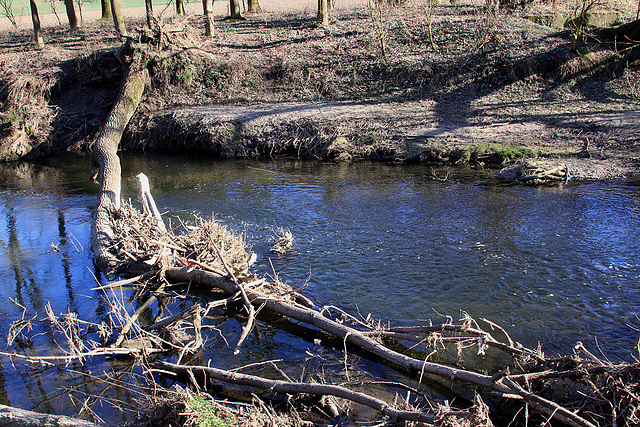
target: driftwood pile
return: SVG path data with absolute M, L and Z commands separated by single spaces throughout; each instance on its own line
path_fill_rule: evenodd
M 565 183 L 572 178 L 568 168 L 565 164 L 559 165 L 549 165 L 530 162 L 524 162 L 508 166 L 497 172 L 497 176 L 502 179 L 510 180 L 533 185 L 556 183 Z

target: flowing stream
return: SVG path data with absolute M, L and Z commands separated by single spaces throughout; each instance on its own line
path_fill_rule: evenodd
M 156 202 L 166 218 L 213 215 L 243 235 L 258 258 L 258 272 L 277 275 L 316 301 L 374 317 L 396 325 L 414 324 L 467 312 L 476 319 L 486 318 L 503 326 L 515 340 L 533 348 L 540 342 L 547 353 L 568 353 L 579 339 L 592 351 L 614 360 L 632 360 L 640 313 L 640 183 L 636 181 L 576 183 L 552 187 L 521 186 L 497 181 L 490 172 L 456 168 L 432 171 L 428 166 L 390 166 L 378 164 L 324 164 L 291 160 L 265 161 L 218 161 L 202 158 L 167 156 L 126 156 L 123 160 L 123 196 L 136 198 L 135 174 L 141 171 L 149 176 Z M 90 224 L 98 187 L 88 180 L 89 159 L 81 156 L 64 156 L 40 163 L 0 166 L 0 297 L 5 301 L 0 311 L 0 334 L 6 336 L 12 321 L 22 316 L 44 318 L 48 303 L 54 313 L 77 312 L 82 319 L 100 322 L 107 309 L 93 289 L 100 276 L 93 265 L 90 249 Z M 75 415 L 88 395 L 97 394 L 105 385 L 94 377 L 125 362 L 109 359 L 74 366 L 75 372 L 14 362 L 3 356 L 0 368 L 0 402 L 24 408 Z M 265 323 L 260 340 L 252 339 L 237 360 L 220 335 L 212 334 L 203 356 L 224 367 L 278 358 L 294 367 L 304 362 L 304 351 L 314 343 Z M 54 337 L 43 322 L 35 322 L 36 337 L 30 342 L 18 341 L 11 349 L 31 356 L 55 351 Z M 289 229 L 295 237 L 295 251 L 280 257 L 269 252 L 277 228 Z M 228 338 L 239 333 L 241 323 L 221 319 L 216 328 Z M 128 417 L 112 412 L 107 403 L 96 410 L 112 423 Z M 125 394 L 112 397 L 120 402 L 132 399 Z M 135 381 L 135 370 L 122 380 Z

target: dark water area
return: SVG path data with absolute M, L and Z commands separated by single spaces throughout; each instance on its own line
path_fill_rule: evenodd
M 555 187 L 531 187 L 498 182 L 491 172 L 452 168 L 446 181 L 435 180 L 429 166 L 390 166 L 378 164 L 325 164 L 290 160 L 268 161 L 215 161 L 207 158 L 128 156 L 123 159 L 123 197 L 136 198 L 135 174 L 142 171 L 149 176 L 155 199 L 165 218 L 214 215 L 243 236 L 258 257 L 257 269 L 264 274 L 271 273 L 270 259 L 280 278 L 295 287 L 306 285 L 303 293 L 322 304 L 331 304 L 400 325 L 442 320 L 441 314 L 457 318 L 462 310 L 477 319 L 486 318 L 503 326 L 513 339 L 533 348 L 540 342 L 547 354 L 569 353 L 578 339 L 597 354 L 601 351 L 612 360 L 632 360 L 637 331 L 640 299 L 640 184 L 636 181 L 576 183 Z M 50 302 L 53 313 L 78 312 L 80 318 L 100 322 L 106 311 L 99 292 L 91 290 L 101 278 L 92 263 L 90 225 L 98 186 L 87 180 L 89 163 L 86 157 L 66 156 L 41 164 L 3 165 L 0 170 L 0 297 L 5 301 L 0 310 L 0 335 L 6 336 L 12 321 L 21 316 L 24 305 L 27 317 L 45 318 L 45 306 Z M 46 412 L 76 414 L 86 396 L 99 393 L 105 385 L 90 376 L 121 367 L 122 362 L 105 359 L 77 366 L 76 373 L 14 362 L 3 356 L 0 371 L 0 402 Z M 201 357 L 219 367 L 235 367 L 262 360 L 281 359 L 295 371 L 307 357 L 303 352 L 315 346 L 309 340 L 263 322 L 260 339 L 251 338 L 239 357 L 232 356 L 234 337 L 240 333 L 241 322 L 221 316 L 209 321 L 221 333 L 212 333 Z M 8 349 L 33 356 L 56 350 L 46 322 L 35 322 L 36 338 Z M 295 251 L 282 257 L 268 252 L 278 227 L 290 229 L 295 239 Z M 113 413 L 106 403 L 96 411 L 115 423 L 127 416 Z M 394 375 L 389 368 L 367 365 L 379 375 Z M 117 399 L 131 401 L 133 397 L 122 395 Z M 438 170 L 440 178 L 448 171 Z M 232 342 L 229 348 L 222 337 Z

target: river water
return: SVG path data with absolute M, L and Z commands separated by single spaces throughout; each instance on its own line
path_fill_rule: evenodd
M 465 169 L 433 170 L 420 165 L 396 167 L 378 164 L 325 164 L 292 160 L 266 161 L 217 161 L 205 158 L 130 156 L 123 158 L 123 196 L 135 198 L 135 174 L 141 171 L 149 175 L 156 202 L 166 218 L 213 215 L 244 236 L 258 258 L 256 268 L 262 273 L 271 273 L 270 261 L 280 278 L 295 287 L 307 285 L 303 292 L 319 303 L 334 305 L 400 325 L 442 320 L 444 314 L 456 318 L 463 310 L 478 319 L 485 317 L 503 326 L 515 340 L 534 348 L 539 342 L 548 354 L 568 353 L 578 339 L 594 352 L 615 360 L 632 360 L 640 313 L 640 183 L 636 181 L 577 183 L 551 187 L 520 186 L 496 181 L 491 172 Z M 89 160 L 81 156 L 64 156 L 40 164 L 2 165 L 0 195 L 0 297 L 5 302 L 0 310 L 0 334 L 6 335 L 12 321 L 21 316 L 24 306 L 27 317 L 43 318 L 48 302 L 56 315 L 70 310 L 91 321 L 103 319 L 106 310 L 93 288 L 100 276 L 93 265 L 90 250 L 90 222 L 98 187 L 87 180 Z M 37 368 L 3 358 L 0 373 L 0 401 L 24 408 L 75 415 L 85 397 L 100 392 L 102 383 L 91 378 L 95 371 L 115 370 L 121 362 L 106 359 L 91 366 L 78 366 L 75 373 L 56 368 Z M 264 325 L 264 342 L 249 342 L 239 361 L 232 358 L 220 339 L 210 338 L 208 355 L 228 367 L 268 358 L 293 358 L 310 343 Z M 43 322 L 36 322 L 35 330 L 43 335 L 9 348 L 29 355 L 42 354 L 55 345 Z M 288 228 L 295 237 L 295 251 L 282 257 L 269 253 L 275 229 Z M 217 325 L 226 334 L 239 333 L 240 323 Z M 108 418 L 114 415 L 107 409 L 96 409 Z

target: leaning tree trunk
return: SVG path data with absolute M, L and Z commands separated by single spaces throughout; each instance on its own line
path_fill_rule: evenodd
M 121 10 L 121 4 L 120 0 L 110 0 L 112 14 L 115 28 L 119 35 L 123 36 L 127 36 L 127 32 L 123 16 Z
M 123 133 L 128 123 L 140 102 L 148 75 L 146 68 L 141 68 L 135 60 L 130 67 L 119 96 L 103 128 L 94 144 L 92 156 L 93 171 L 98 173 L 100 184 L 99 199 L 92 230 L 92 247 L 96 261 L 101 270 L 108 274 L 111 272 L 116 262 L 108 250 L 114 238 L 112 227 L 112 213 L 119 210 L 120 206 L 121 178 L 121 169 L 117 151 Z
M 75 10 L 73 2 L 73 0 L 64 0 L 65 6 L 70 28 L 69 31 L 73 32 L 77 29 L 78 25 L 78 19 Z
M 31 14 L 34 32 L 35 42 L 37 48 L 44 48 L 44 42 L 41 29 L 37 6 L 35 0 L 30 0 L 30 4 Z

